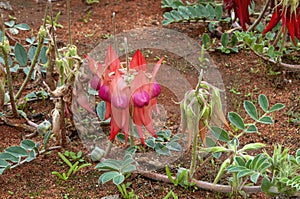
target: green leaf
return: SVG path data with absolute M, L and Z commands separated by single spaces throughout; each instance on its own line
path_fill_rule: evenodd
M 181 16 L 176 10 L 172 10 L 170 13 L 172 17 L 175 21 L 176 22 L 182 21 L 182 17 Z
M 17 60 L 20 65 L 24 67 L 25 66 L 27 65 L 27 60 L 28 62 L 26 50 L 25 49 L 21 44 L 17 43 L 14 48 L 14 52 Z
M 1 159 L 4 160 L 8 160 L 15 163 L 19 161 L 19 158 L 9 153 L 0 153 L 0 161 Z
M 12 21 L 4 22 L 5 25 L 11 28 L 12 27 L 15 25 L 15 21 L 14 20 L 10 20 Z
M 231 173 L 235 173 L 240 172 L 248 168 L 245 168 L 245 166 L 229 166 L 227 169 L 227 171 Z
M 36 51 L 37 47 L 33 46 L 31 46 L 28 51 L 28 56 L 31 62 L 32 62 Z
M 31 150 L 35 148 L 36 146 L 36 144 L 31 140 L 23 140 L 20 145 L 21 147 L 27 150 Z
M 274 105 L 270 108 L 269 113 L 283 109 L 285 106 L 284 104 L 278 103 Z
M 41 49 L 39 56 L 39 60 L 40 59 L 42 64 L 43 64 L 47 63 L 48 59 L 47 56 L 47 52 L 48 48 L 45 46 L 44 45 Z
M 58 152 L 59 157 L 71 168 L 73 166 L 71 162 L 60 152 Z
M 206 8 L 201 4 L 197 4 L 195 8 L 197 13 L 198 18 L 202 18 L 206 16 L 206 10 L 205 12 Z
M 268 194 L 269 192 L 270 194 L 270 190 L 273 185 L 273 183 L 271 183 L 271 181 L 266 177 L 264 177 L 262 181 L 262 183 L 261 188 L 263 192 Z
M 216 144 L 214 140 L 212 138 L 208 137 L 206 139 L 206 145 L 209 149 L 209 147 L 213 147 L 217 145 Z
M 124 175 L 120 174 L 119 175 L 114 177 L 113 179 L 113 183 L 116 185 L 120 185 L 122 182 L 123 184 L 123 182 L 125 179 Z
M 207 4 L 206 9 L 208 13 L 208 17 L 211 21 L 212 20 L 214 19 L 216 15 L 215 10 L 211 5 L 212 4 Z
M 240 115 L 234 112 L 229 112 L 228 114 L 228 118 L 230 122 L 238 128 L 238 129 L 243 130 L 245 129 L 245 125 L 243 120 Z
M 265 95 L 261 94 L 260 96 L 259 94 L 258 101 L 260 106 L 264 112 L 267 112 L 268 111 L 269 103 L 267 97 Z
M 245 162 L 243 158 L 239 156 L 237 156 L 234 158 L 235 162 L 239 165 L 237 166 L 245 166 Z
M 182 148 L 180 144 L 176 142 L 172 141 L 174 142 L 168 142 L 166 145 L 167 148 L 174 151 L 182 151 Z
M 206 49 L 207 48 L 210 46 L 210 41 L 211 43 L 210 38 L 210 36 L 206 33 L 205 32 L 202 36 L 202 43 Z
M 150 137 L 146 140 L 145 141 L 146 146 L 147 146 L 153 149 L 155 148 L 155 138 L 154 137 Z
M 47 145 L 49 141 L 51 133 L 51 130 L 49 130 L 45 135 L 43 142 L 44 143 L 44 147 L 46 150 L 47 146 Z
M 224 129 L 214 126 L 212 127 L 210 128 L 212 129 L 210 129 L 213 136 L 219 140 L 223 141 L 224 142 L 228 142 L 230 139 L 227 133 Z
M 19 68 L 19 65 L 17 63 L 15 66 L 10 68 L 10 72 L 13 73 L 17 72 Z
M 30 26 L 29 25 L 24 23 L 19 23 L 21 24 L 16 24 L 14 27 L 20 30 L 30 30 Z
M 7 166 L 11 166 L 10 165 L 7 161 L 0 159 L 0 168 L 6 168 Z
M 167 176 L 171 183 L 175 184 L 175 180 L 173 178 L 169 168 L 167 164 L 166 167 L 166 172 Z
M 258 120 L 260 123 L 269 124 L 273 124 L 273 119 L 269 116 L 265 116 L 263 117 Z
M 16 35 L 20 32 L 19 31 L 17 28 L 13 27 L 11 28 L 9 28 L 9 32 L 14 35 Z
M 106 106 L 104 101 L 100 101 L 97 106 L 96 108 L 96 112 L 98 116 L 101 121 L 104 121 L 105 117 L 106 110 Z
M 238 173 L 237 177 L 239 178 L 243 178 L 242 177 L 251 175 L 256 172 L 253 171 L 248 169 L 245 169 L 239 172 Z
M 265 146 L 265 144 L 261 143 L 249 143 L 251 144 L 247 144 L 241 149 L 238 151 L 243 151 L 241 152 L 248 150 L 256 150 L 261 148 Z
M 244 103 L 244 107 L 246 111 L 251 118 L 255 120 L 258 120 L 258 115 L 257 110 L 255 106 L 251 101 L 245 100 Z
M 28 157 L 25 159 L 27 163 L 28 162 L 29 162 L 35 159 L 36 158 L 36 154 L 34 150 L 31 150 Z
M 13 146 L 9 147 L 4 151 L 18 157 L 21 157 L 28 156 L 28 152 L 23 148 L 19 146 Z
M 167 147 L 160 143 L 157 143 L 155 146 L 155 150 L 158 154 L 163 155 L 170 155 L 170 151 Z
M 121 169 L 121 173 L 123 174 L 130 173 L 137 170 L 136 166 L 131 164 L 129 165 L 128 165 L 125 167 Z
M 227 47 L 229 40 L 229 34 L 227 33 L 223 33 L 221 37 L 221 43 L 223 47 Z
M 229 150 L 228 149 L 222 146 L 217 146 L 215 147 L 205 148 L 201 148 L 200 151 L 211 153 L 225 152 Z
M 245 132 L 248 133 L 254 133 L 258 132 L 258 130 L 255 124 L 250 124 L 246 130 Z
M 229 157 L 228 159 L 225 160 L 222 164 L 216 177 L 213 183 L 215 184 L 218 183 L 218 182 L 224 173 L 226 169 L 227 169 L 230 164 L 231 161 Z
M 104 161 L 97 164 L 95 168 L 101 170 L 114 170 L 119 171 L 119 170 L 122 166 L 122 161 L 118 160 L 108 159 Z
M 256 184 L 260 175 L 260 173 L 255 173 L 251 175 L 250 178 L 251 181 Z
M 219 20 L 222 18 L 223 13 L 223 9 L 221 5 L 217 5 L 215 8 L 215 11 L 216 19 Z
M 105 184 L 107 182 L 111 180 L 115 177 L 119 175 L 119 172 L 115 171 L 111 171 L 104 173 L 99 177 L 98 182 L 99 183 Z

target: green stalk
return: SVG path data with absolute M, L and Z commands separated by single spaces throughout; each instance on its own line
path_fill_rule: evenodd
M 8 55 L 5 46 L 5 38 L 4 40 L 5 34 L 5 28 L 4 24 L 2 20 L 2 15 L 0 18 L 1 21 L 0 22 L 2 25 L 2 44 L 0 45 L 2 53 L 3 53 L 3 58 L 5 63 L 6 73 L 6 77 L 8 85 L 10 99 L 12 110 L 14 117 L 17 117 L 18 115 L 14 98 L 12 83 L 12 80 L 9 66 L 8 59 Z
M 192 149 L 192 158 L 190 168 L 189 179 L 192 180 L 195 170 L 196 166 L 197 151 L 198 139 L 198 133 L 196 128 L 194 131 L 194 135 Z
M 283 51 L 284 46 L 287 33 L 287 28 L 285 28 L 281 42 L 281 45 L 279 51 L 281 54 Z M 278 61 L 281 61 L 281 57 L 280 57 Z
M 72 43 L 72 39 L 71 30 L 70 20 L 71 22 L 70 15 L 70 0 L 67 0 L 67 9 L 68 17 L 67 15 L 68 19 L 68 30 L 69 36 L 68 34 L 69 38 L 69 44 L 71 47 Z
M 46 37 L 46 31 L 44 27 L 45 26 L 41 26 L 39 31 L 38 34 L 38 42 L 37 51 L 36 49 L 35 54 L 30 66 L 29 71 L 27 75 L 18 92 L 15 97 L 15 100 L 18 100 L 20 97 L 25 88 L 25 87 L 29 81 L 34 70 L 34 68 L 36 64 L 42 47 L 44 42 L 44 38 Z

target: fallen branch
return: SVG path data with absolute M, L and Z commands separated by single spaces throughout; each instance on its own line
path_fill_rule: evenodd
M 209 182 L 192 179 L 191 183 L 195 183 L 196 186 L 201 189 L 212 191 L 225 193 L 229 193 L 232 192 L 232 187 L 228 185 L 226 185 L 214 184 Z M 171 183 L 167 176 L 162 174 L 146 171 L 139 171 L 138 174 L 142 175 L 142 176 L 153 180 L 160 181 L 168 183 Z M 259 186 L 244 186 L 240 189 L 248 193 L 256 193 L 261 192 L 261 187 Z M 175 181 L 175 177 L 173 177 L 174 179 Z

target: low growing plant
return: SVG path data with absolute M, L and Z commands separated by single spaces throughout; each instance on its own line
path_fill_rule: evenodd
M 82 152 L 80 151 L 76 154 L 73 152 L 66 151 L 64 154 L 58 152 L 59 157 L 63 160 L 63 162 L 69 166 L 69 169 L 67 173 L 60 173 L 56 171 L 53 171 L 52 174 L 57 176 L 60 179 L 65 181 L 68 180 L 71 175 L 76 173 L 81 169 L 85 167 L 91 166 L 91 164 L 89 163 L 84 163 L 84 159 L 82 157 Z M 69 157 L 70 159 L 66 158 Z M 72 163 L 73 162 L 75 163 Z

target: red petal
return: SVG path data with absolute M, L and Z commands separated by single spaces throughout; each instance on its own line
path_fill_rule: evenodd
M 111 45 L 110 45 L 108 49 L 107 54 L 105 61 L 106 71 L 107 69 L 111 72 L 114 72 L 120 68 L 120 62 L 118 57 L 114 51 Z
M 79 95 L 77 98 L 77 100 L 78 104 L 89 112 L 95 115 L 97 114 L 91 109 L 91 108 L 87 98 L 85 95 Z
M 134 55 L 133 54 L 132 61 L 130 63 L 130 68 L 133 69 L 141 70 L 146 71 L 147 69 L 146 65 L 146 61 L 139 49 L 138 49 Z
M 277 25 L 280 20 L 282 16 L 282 11 L 281 7 L 276 7 L 278 8 L 274 9 L 271 19 L 269 23 L 263 32 L 263 34 L 265 34 L 270 31 Z
M 291 37 L 294 44 L 296 45 L 295 34 L 295 28 L 296 22 L 296 18 L 294 13 L 293 12 L 291 17 L 290 14 L 287 14 L 286 23 L 286 25 L 290 34 Z M 288 13 L 290 13 L 289 10 Z

